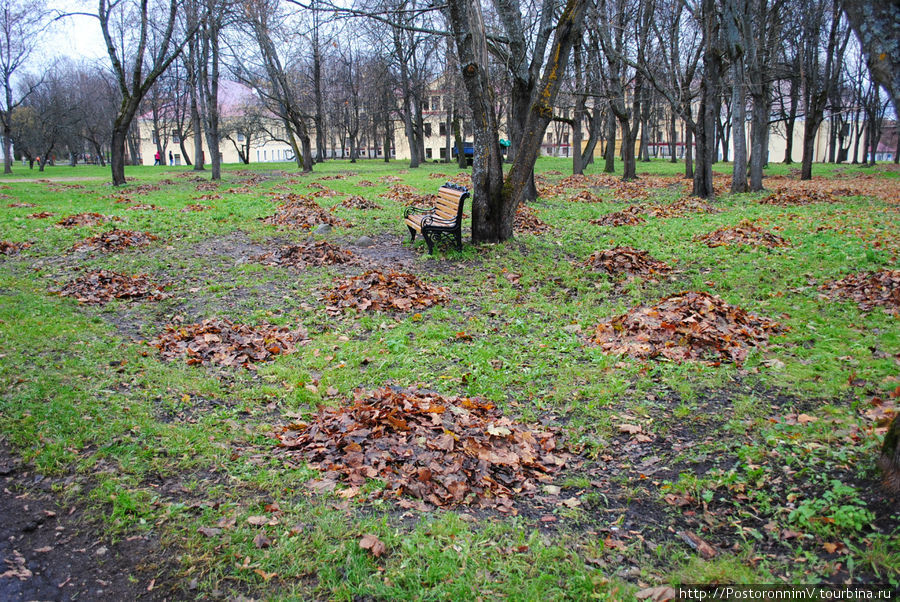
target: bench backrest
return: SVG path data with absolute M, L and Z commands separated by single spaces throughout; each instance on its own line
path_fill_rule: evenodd
M 434 202 L 435 214 L 444 219 L 461 221 L 464 202 L 469 195 L 468 189 L 464 187 L 448 182 L 439 189 L 437 197 Z

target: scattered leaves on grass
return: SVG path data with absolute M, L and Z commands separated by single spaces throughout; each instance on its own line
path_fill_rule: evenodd
M 121 221 L 121 218 L 114 216 L 107 216 L 94 212 L 89 213 L 81 213 L 68 216 L 57 222 L 57 225 L 67 228 L 86 226 L 95 226 L 110 221 Z
M 77 278 L 63 287 L 58 293 L 63 296 L 75 297 L 80 303 L 89 304 L 104 304 L 114 299 L 138 299 L 159 300 L 169 296 L 163 292 L 163 287 L 150 281 L 145 274 L 130 276 L 103 269 L 91 271 Z
M 240 366 L 255 370 L 254 363 L 268 361 L 277 356 L 293 352 L 297 344 L 303 344 L 308 340 L 306 330 L 301 327 L 293 330 L 267 324 L 256 326 L 234 323 L 227 319 L 208 319 L 199 323 L 187 325 L 168 325 L 163 333 L 149 344 L 160 350 L 164 359 L 172 359 L 184 356 L 189 365 L 208 363 L 231 367 Z
M 820 288 L 828 298 L 848 299 L 856 302 L 862 311 L 870 311 L 877 306 L 888 308 L 895 311 L 900 310 L 900 270 L 883 270 L 883 271 L 852 274 L 836 281 L 824 284 Z
M 332 291 L 324 296 L 328 306 L 325 310 L 331 315 L 337 315 L 346 309 L 353 308 L 359 311 L 407 311 L 428 308 L 447 299 L 446 288 L 426 284 L 412 274 L 393 272 L 385 273 L 373 270 L 343 281 Z
M 632 226 L 644 224 L 646 220 L 643 218 L 641 208 L 637 206 L 630 206 L 622 210 L 614 212 L 604 215 L 589 222 L 594 225 L 618 227 L 619 226 Z
M 55 215 L 55 213 L 47 211 L 42 211 L 44 212 L 39 212 L 30 214 L 25 217 L 31 219 L 45 219 L 51 217 Z
M 773 205 L 785 207 L 790 206 L 798 206 L 819 203 L 835 203 L 839 201 L 829 192 L 817 190 L 791 190 L 782 188 L 775 191 L 758 202 L 762 204 Z
M 138 205 L 133 205 L 126 208 L 126 210 L 135 211 L 156 211 L 163 210 L 163 208 L 152 204 L 136 204 Z
M 668 218 L 685 217 L 694 214 L 706 214 L 719 212 L 719 210 L 703 200 L 695 197 L 684 197 L 672 203 L 649 206 L 646 210 L 646 215 L 659 218 Z
M 214 207 L 195 203 L 194 204 L 190 204 L 185 207 L 181 209 L 181 212 L 200 212 L 214 209 Z
M 370 199 L 359 195 L 353 195 L 341 202 L 340 205 L 346 208 L 366 210 L 373 209 L 382 209 L 379 205 Z
M 152 184 L 141 184 L 127 189 L 128 193 L 135 195 L 141 195 L 160 190 L 160 186 Z
M 630 276 L 660 274 L 668 272 L 671 268 L 665 263 L 654 258 L 646 251 L 640 250 L 627 246 L 618 246 L 614 248 L 592 253 L 583 264 L 595 272 L 605 273 L 613 276 L 626 275 Z
M 537 234 L 541 234 L 550 231 L 550 226 L 538 218 L 535 210 L 528 206 L 520 204 L 517 208 L 514 220 L 514 231 L 522 233 Z
M 567 460 L 569 455 L 557 451 L 554 433 L 548 430 L 531 430 L 504 417 L 491 403 L 469 398 L 446 397 L 413 389 L 399 390 L 385 387 L 371 392 L 357 391 L 353 402 L 342 407 L 321 409 L 311 424 L 292 424 L 277 430 L 275 436 L 288 453 L 303 457 L 310 467 L 325 471 L 324 480 L 342 480 L 352 487 L 360 487 L 370 478 L 383 479 L 387 488 L 371 493 L 373 497 L 410 495 L 437 506 L 453 506 L 460 504 L 509 507 L 513 496 L 534 494 Z
M 263 255 L 258 258 L 260 262 L 269 265 L 291 266 L 303 269 L 310 265 L 316 266 L 346 264 L 355 262 L 356 258 L 353 253 L 326 241 L 320 241 L 294 245 L 284 246 L 277 250 Z
M 378 178 L 378 182 L 390 184 L 402 182 L 402 178 L 397 176 L 389 175 L 384 175 Z
M 17 202 L 8 204 L 9 209 L 10 208 L 31 208 L 36 207 L 36 205 L 32 203 L 24 202 Z
M 0 254 L 5 255 L 17 255 L 22 249 L 30 247 L 32 243 L 26 242 L 15 242 L 0 240 Z
M 461 172 L 446 181 L 456 185 L 465 187 L 471 190 L 472 186 L 472 179 L 470 174 L 466 172 Z
M 195 190 L 202 192 L 209 192 L 218 191 L 219 187 L 219 183 L 214 181 L 202 181 L 196 184 Z
M 147 232 L 134 231 L 130 230 L 113 229 L 83 240 L 76 243 L 72 249 L 73 251 L 82 249 L 91 250 L 100 250 L 105 252 L 118 251 L 133 246 L 143 246 L 159 238 L 154 235 Z
M 789 242 L 779 235 L 766 231 L 747 220 L 743 220 L 736 226 L 720 228 L 710 233 L 693 238 L 695 241 L 702 242 L 712 248 L 721 246 L 738 245 L 773 248 L 790 246 Z
M 593 341 L 606 352 L 629 355 L 640 358 L 663 358 L 675 361 L 698 360 L 743 362 L 750 348 L 767 343 L 769 334 L 780 331 L 779 325 L 771 320 L 753 315 L 738 307 L 729 305 L 720 298 L 701 291 L 688 291 L 664 298 L 654 306 L 640 306 L 597 325 Z
M 369 180 L 360 180 L 358 183 L 359 186 L 364 187 L 371 187 L 375 186 L 375 183 Z

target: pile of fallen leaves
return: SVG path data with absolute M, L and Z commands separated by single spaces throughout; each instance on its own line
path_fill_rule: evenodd
M 641 306 L 599 324 L 592 340 L 606 352 L 627 355 L 639 358 L 663 358 L 674 361 L 697 360 L 743 362 L 751 348 L 767 343 L 769 334 L 782 330 L 777 323 L 769 319 L 753 315 L 738 307 L 727 304 L 720 298 L 701 291 L 688 291 L 664 298 L 654 306 Z
M 318 180 L 323 181 L 327 181 L 342 180 L 346 179 L 348 174 L 342 173 L 332 175 L 319 177 Z
M 684 197 L 672 203 L 648 207 L 646 211 L 647 215 L 659 218 L 666 218 L 683 217 L 693 214 L 705 214 L 718 212 L 718 210 L 707 202 L 701 199 L 694 197 Z
M 195 190 L 203 192 L 211 192 L 216 191 L 220 188 L 218 182 L 210 181 L 202 181 L 196 185 Z
M 130 206 L 126 208 L 126 210 L 137 211 L 156 211 L 164 209 L 153 204 L 149 204 L 143 203 L 145 204 L 139 204 Z
M 375 186 L 375 183 L 369 180 L 361 180 L 358 182 L 358 186 L 365 187 L 371 187 Z
M 279 446 L 304 459 L 309 466 L 324 472 L 323 479 L 310 485 L 319 490 L 333 489 L 339 479 L 349 487 L 337 493 L 343 497 L 354 497 L 369 478 L 384 480 L 385 489 L 372 494 L 385 497 L 408 495 L 438 507 L 448 507 L 464 504 L 486 507 L 510 507 L 514 496 L 532 494 L 567 462 L 568 454 L 557 450 L 554 432 L 542 429 L 531 430 L 504 417 L 491 403 L 468 398 L 445 397 L 412 389 L 400 390 L 385 387 L 371 392 L 357 391 L 351 404 L 342 407 L 322 409 L 310 424 L 296 422 L 275 431 Z M 401 499 L 401 506 L 426 508 Z
M 764 230 L 748 220 L 743 220 L 736 226 L 720 228 L 712 232 L 695 238 L 697 242 L 703 242 L 711 248 L 733 245 L 745 245 L 757 247 L 761 246 L 771 248 L 791 246 L 789 242 L 781 236 Z
M 209 319 L 196 324 L 182 325 L 168 325 L 163 333 L 149 344 L 160 350 L 164 359 L 184 357 L 189 365 L 208 363 L 231 367 L 240 366 L 250 369 L 255 369 L 254 363 L 267 361 L 277 356 L 293 352 L 298 344 L 303 344 L 308 341 L 306 331 L 301 327 L 294 330 L 267 324 L 256 326 L 234 323 L 227 319 Z
M 340 205 L 346 208 L 366 210 L 373 209 L 382 209 L 379 205 L 370 199 L 359 195 L 353 195 L 341 202 Z
M 569 200 L 574 201 L 594 203 L 603 202 L 603 199 L 591 192 L 587 190 L 581 190 L 580 192 L 569 198 Z
M 785 207 L 790 206 L 798 206 L 819 203 L 835 203 L 839 201 L 829 192 L 817 190 L 790 190 L 782 188 L 775 191 L 758 202 L 762 204 L 781 206 Z
M 160 186 L 152 184 L 141 184 L 128 189 L 128 192 L 132 194 L 139 195 L 160 190 Z
M 878 306 L 893 308 L 895 312 L 900 310 L 900 270 L 885 270 L 876 272 L 867 272 L 849 275 L 839 280 L 822 285 L 820 288 L 828 297 L 854 300 L 863 311 L 869 311 Z
M 24 202 L 17 202 L 8 204 L 9 209 L 10 208 L 31 208 L 36 207 L 36 205 L 32 203 Z
M 57 222 L 57 225 L 67 228 L 86 226 L 95 226 L 110 221 L 121 221 L 121 218 L 113 216 L 113 217 L 103 215 L 95 212 L 89 213 L 82 213 L 68 216 Z
M 291 266 L 300 268 L 304 268 L 310 265 L 315 266 L 332 265 L 353 263 L 356 259 L 354 254 L 326 241 L 319 241 L 296 245 L 290 245 L 284 246 L 277 250 L 260 256 L 257 260 L 267 265 Z
M 44 211 L 43 212 L 33 213 L 26 216 L 26 218 L 33 219 L 45 219 L 56 215 L 52 212 Z
M 590 269 L 595 272 L 605 273 L 613 276 L 626 275 L 630 276 L 660 274 L 668 272 L 672 269 L 665 263 L 654 258 L 646 251 L 640 250 L 627 246 L 618 246 L 613 248 L 592 253 L 584 263 Z
M 26 242 L 21 242 L 17 243 L 9 241 L 0 240 L 0 254 L 5 255 L 17 255 L 22 249 L 30 247 L 32 243 Z
M 191 197 L 191 200 L 199 201 L 208 200 L 219 200 L 223 199 L 222 195 L 217 193 L 207 193 L 197 196 Z
M 423 206 L 431 206 L 433 203 L 434 195 L 421 194 L 412 187 L 404 184 L 395 184 L 390 187 L 389 190 L 379 195 L 383 198 L 396 201 L 406 206 L 416 205 Z
M 795 177 L 783 176 L 771 176 L 766 179 L 766 183 L 771 185 L 778 190 L 789 191 L 801 194 L 809 194 L 812 190 L 833 196 L 869 196 L 876 197 L 888 202 L 896 203 L 900 202 L 900 191 L 896 185 L 896 180 L 872 174 L 858 172 L 847 175 L 836 169 L 832 178 L 801 181 Z
M 190 204 L 181 209 L 181 212 L 200 212 L 213 209 L 214 207 L 195 203 L 194 204 Z
M 397 183 L 402 182 L 402 178 L 397 176 L 389 175 L 385 175 L 378 178 L 379 183 Z
M 470 174 L 466 172 L 460 172 L 455 176 L 451 178 L 447 181 L 453 184 L 471 189 L 472 185 L 472 179 Z
M 536 212 L 533 208 L 521 204 L 517 207 L 514 219 L 514 231 L 522 233 L 541 234 L 550 231 L 550 226 L 538 218 Z
M 75 297 L 80 303 L 89 304 L 104 304 L 114 299 L 138 299 L 159 300 L 169 296 L 163 292 L 163 287 L 150 281 L 145 274 L 130 276 L 103 269 L 91 271 L 77 278 L 63 287 L 58 293 L 63 296 Z
M 385 273 L 375 270 L 344 280 L 336 289 L 325 295 L 324 299 L 328 305 L 325 310 L 331 315 L 337 315 L 346 309 L 353 308 L 359 311 L 405 311 L 428 308 L 447 299 L 446 288 L 425 284 L 412 274 L 393 272 Z
M 349 222 L 335 216 L 304 195 L 292 195 L 286 195 L 291 199 L 286 203 L 281 205 L 274 215 L 261 219 L 266 223 L 291 228 L 310 229 L 322 224 L 328 224 L 334 226 L 350 226 Z
M 113 229 L 83 240 L 78 242 L 73 246 L 72 250 L 84 249 L 105 251 L 105 252 L 121 250 L 133 246 L 143 246 L 158 238 L 158 237 L 147 232 L 134 231 L 130 230 Z
M 637 206 L 629 206 L 622 210 L 610 213 L 588 222 L 594 225 L 607 226 L 630 226 L 639 225 L 645 223 L 641 208 Z

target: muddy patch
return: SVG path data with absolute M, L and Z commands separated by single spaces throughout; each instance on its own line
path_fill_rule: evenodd
M 0 600 L 162 600 L 170 597 L 180 584 L 173 574 L 175 568 L 163 553 L 159 543 L 152 535 L 132 535 L 113 542 L 96 526 L 87 521 L 85 508 L 61 500 L 51 492 L 54 485 L 66 487 L 73 481 L 72 476 L 53 480 L 35 472 L 12 455 L 5 445 L 0 444 L 0 477 L 3 483 L 4 495 L 0 497 L 0 554 L 3 560 L 0 579 Z

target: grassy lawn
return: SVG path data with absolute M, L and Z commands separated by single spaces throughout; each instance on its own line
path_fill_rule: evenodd
M 302 177 L 290 163 L 226 167 L 219 190 L 198 190 L 188 167 L 127 167 L 129 185 L 118 191 L 102 180 L 52 181 L 56 178 L 109 177 L 106 168 L 55 166 L 41 174 L 21 168 L 0 179 L 0 240 L 32 243 L 16 255 L 0 256 L 0 441 L 51 482 L 59 498 L 85 506 L 93 528 L 112 541 L 147 533 L 160 543 L 157 587 L 176 597 L 248 596 L 281 599 L 611 599 L 627 599 L 649 586 L 708 583 L 900 583 L 900 504 L 882 491 L 875 463 L 883 431 L 868 415 L 875 397 L 886 399 L 900 384 L 900 335 L 896 308 L 862 311 L 855 302 L 826 298 L 818 287 L 853 273 L 900 268 L 900 172 L 886 167 L 818 166 L 813 173 L 836 187 L 875 182 L 890 197 L 840 196 L 838 202 L 785 207 L 758 203 L 767 193 L 719 196 L 714 212 L 648 220 L 639 226 L 604 227 L 589 222 L 628 205 L 669 203 L 683 196 L 677 185 L 652 189 L 649 200 L 619 201 L 615 189 L 597 189 L 601 202 L 572 202 L 576 189 L 531 204 L 550 232 L 518 235 L 507 244 L 440 248 L 430 258 L 421 239 L 406 246 L 401 203 L 380 196 L 392 185 L 378 179 L 390 175 L 426 194 L 459 170 L 433 163 L 408 171 L 402 162 L 328 162 Z M 523 424 L 552 428 L 571 458 L 546 489 L 516 499 L 511 512 L 462 506 L 421 511 L 384 496 L 346 496 L 309 487 L 322 475 L 279 450 L 273 431 L 296 420 L 311 421 L 318 408 L 341 406 L 357 389 L 374 390 L 386 385 L 481 397 Z M 675 362 L 606 354 L 588 340 L 601 321 L 686 290 L 703 291 L 787 327 L 741 362 Z M 312 235 L 261 222 L 276 210 L 275 194 L 314 192 L 314 182 L 340 193 L 314 199 L 353 225 L 313 235 L 361 255 L 384 272 L 411 272 L 428 284 L 445 287 L 450 300 L 433 308 L 403 313 L 327 312 L 322 297 L 341 280 L 365 271 L 360 265 L 291 268 L 261 264 L 257 256 Z M 252 369 L 163 360 L 150 342 L 169 324 L 189 324 L 212 318 L 304 328 L 309 342 Z M 80 274 L 97 268 L 147 276 L 166 287 L 167 299 L 87 305 L 53 293 Z M 593 252 L 627 244 L 673 266 L 666 276 L 621 280 L 592 272 L 582 264 Z M 787 247 L 706 246 L 693 238 L 750 219 L 790 241 Z M 76 242 L 114 227 L 157 235 L 149 246 L 119 252 L 69 251 Z M 119 223 L 69 228 L 55 226 L 58 219 L 84 211 L 120 217 Z M 543 158 L 536 169 L 552 184 L 571 171 L 568 160 Z M 654 161 L 637 171 L 677 177 L 684 166 Z M 339 203 L 352 194 L 374 199 L 381 209 L 349 209 Z M 716 551 L 709 559 L 686 543 L 685 533 L 695 534 Z M 369 533 L 387 548 L 378 557 L 358 544 Z M 772 165 L 766 175 L 790 177 L 788 166 Z M 646 436 L 638 440 L 621 425 L 638 425 Z M 370 248 L 353 245 L 362 234 L 376 241 Z M 213 207 L 207 211 L 183 212 L 193 202 Z

